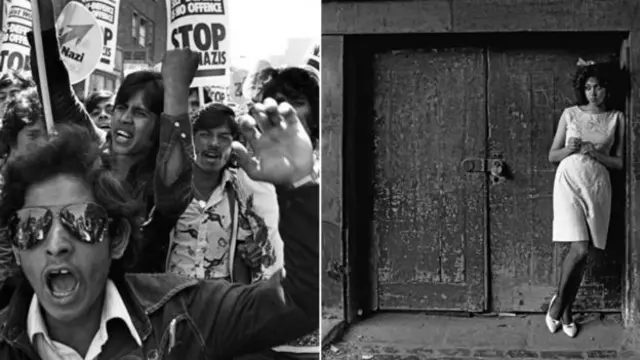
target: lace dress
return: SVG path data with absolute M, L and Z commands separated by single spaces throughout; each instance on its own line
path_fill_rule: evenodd
M 611 184 L 608 169 L 602 164 L 589 156 L 578 153 L 574 153 L 561 161 L 556 172 L 554 184 L 553 199 L 553 241 L 560 242 L 571 242 L 589 240 L 597 249 L 604 249 L 606 245 L 611 206 Z M 572 137 L 578 137 L 587 142 L 591 142 L 599 152 L 609 155 L 615 140 L 616 127 L 622 113 L 615 111 L 598 114 L 587 113 L 577 106 L 564 109 L 562 116 L 567 124 L 565 144 Z

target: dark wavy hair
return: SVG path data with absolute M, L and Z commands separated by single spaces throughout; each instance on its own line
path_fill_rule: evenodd
M 307 119 L 307 125 L 312 142 L 316 145 L 319 139 L 319 130 L 320 132 L 319 119 L 320 114 L 319 107 L 319 79 L 314 73 L 306 69 L 299 67 L 287 67 L 282 69 L 277 69 L 267 68 L 261 72 L 267 76 L 271 76 L 271 80 L 266 83 L 263 88 L 263 99 L 270 97 L 274 98 L 279 93 L 286 97 L 288 101 L 294 104 L 298 101 L 305 99 L 309 102 L 311 109 L 311 119 Z
M 614 109 L 624 111 L 624 99 L 628 86 L 625 81 L 624 72 L 615 62 L 598 63 L 584 66 L 579 65 L 573 78 L 573 86 L 577 105 L 584 105 L 589 104 L 585 94 L 585 86 L 588 79 L 593 78 L 597 79 L 601 87 L 605 88 L 607 92 L 604 105 L 607 110 Z
M 242 141 L 239 126 L 235 119 L 236 115 L 233 109 L 225 105 L 217 103 L 209 103 L 193 112 L 191 120 L 193 125 L 193 132 L 195 136 L 197 131 L 204 130 L 209 130 L 226 125 L 229 129 L 234 140 L 237 141 Z M 237 164 L 233 155 L 231 160 L 225 167 L 237 168 Z
M 44 121 L 44 114 L 40 96 L 36 87 L 33 86 L 18 92 L 12 100 L 8 103 L 3 120 L 3 125 L 0 131 L 0 143 L 9 146 L 15 146 L 19 132 L 27 126 L 35 123 L 38 121 Z
M 33 86 L 35 86 L 35 84 L 31 78 L 22 72 L 18 72 L 14 70 L 8 70 L 0 75 L 0 90 L 6 88 L 10 86 L 17 86 L 19 90 L 23 90 Z
M 106 90 L 93 91 L 89 96 L 88 96 L 84 102 L 86 111 L 90 114 L 98 105 L 101 101 L 109 100 L 113 95 L 112 91 Z
M 239 127 L 235 119 L 236 115 L 234 111 L 229 107 L 225 105 L 217 103 L 210 103 L 200 108 L 193 113 L 191 120 L 193 124 L 193 130 L 194 134 L 200 130 L 209 130 L 226 125 L 230 130 L 234 138 L 237 139 L 239 132 Z
M 12 214 L 23 207 L 27 190 L 34 185 L 61 174 L 72 175 L 84 180 L 90 187 L 95 198 L 95 202 L 105 208 L 110 219 L 114 220 L 108 228 L 108 234 L 112 237 L 118 235 L 120 220 L 127 220 L 131 226 L 131 233 L 128 246 L 122 258 L 112 262 L 109 274 L 112 278 L 121 278 L 126 270 L 136 263 L 142 238 L 139 216 L 142 204 L 138 201 L 134 200 L 124 184 L 114 176 L 112 172 L 104 166 L 101 150 L 87 129 L 79 125 L 71 124 L 60 125 L 56 127 L 58 135 L 33 151 L 17 158 L 9 163 L 6 173 L 2 197 L 0 201 L 0 224 L 5 225 Z
M 143 191 L 145 196 L 151 196 L 151 187 L 144 189 L 140 188 L 141 175 L 145 178 L 151 178 L 155 169 L 156 159 L 159 147 L 160 118 L 164 105 L 164 85 L 161 73 L 154 70 L 149 69 L 133 72 L 126 77 L 118 90 L 115 100 L 115 105 L 126 105 L 131 98 L 142 91 L 142 100 L 144 105 L 150 112 L 158 117 L 151 135 L 152 145 L 146 157 L 134 166 L 130 172 L 131 176 L 127 179 L 137 192 Z M 135 194 L 136 197 L 142 194 Z

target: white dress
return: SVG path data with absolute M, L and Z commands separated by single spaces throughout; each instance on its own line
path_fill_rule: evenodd
M 604 165 L 590 157 L 579 153 L 574 153 L 561 161 L 556 171 L 553 194 L 553 241 L 560 242 L 572 242 L 584 240 L 591 240 L 593 246 L 599 249 L 604 249 L 606 245 L 611 206 L 611 185 L 609 171 Z M 581 110 L 577 105 L 564 110 L 562 116 L 567 123 L 565 145 L 571 137 L 579 137 L 584 141 L 593 143 L 599 152 L 609 155 L 615 140 L 616 126 L 621 117 L 622 112 L 614 111 L 598 114 L 592 114 Z

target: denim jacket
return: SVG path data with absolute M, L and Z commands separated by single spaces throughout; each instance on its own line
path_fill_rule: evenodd
M 170 274 L 128 274 L 122 279 L 114 280 L 143 342 L 141 349 L 128 334 L 124 324 L 117 321 L 109 323 L 108 329 L 110 336 L 99 359 L 154 359 L 228 359 L 240 355 L 255 352 L 287 342 L 318 327 L 319 315 L 319 185 L 290 190 L 278 189 L 281 221 L 280 231 L 285 245 L 284 252 L 285 272 L 281 271 L 268 280 L 250 285 L 239 285 L 217 280 L 200 281 Z M 26 280 L 20 280 L 15 288 L 10 281 L 0 291 L 0 360 L 40 360 L 27 337 L 26 322 L 29 303 L 33 292 Z

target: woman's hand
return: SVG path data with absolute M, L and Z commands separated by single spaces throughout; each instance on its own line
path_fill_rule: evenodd
M 567 147 L 572 153 L 577 151 L 581 149 L 582 144 L 583 144 L 581 139 L 576 137 L 572 137 L 568 139 L 568 142 Z
M 596 156 L 593 154 L 597 151 L 592 143 L 588 142 L 583 142 L 580 148 L 580 153 L 584 155 L 587 155 L 592 157 Z

